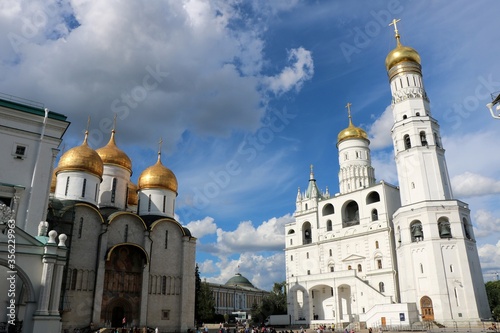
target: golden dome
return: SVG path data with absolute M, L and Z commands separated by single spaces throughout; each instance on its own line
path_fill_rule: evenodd
M 104 164 L 108 164 L 120 166 L 132 172 L 132 163 L 129 157 L 121 150 L 116 146 L 115 140 L 114 135 L 115 137 L 115 130 L 113 129 L 110 139 L 106 146 L 98 149 L 96 151 L 101 158 Z
M 353 125 L 350 115 L 349 118 L 349 126 L 338 134 L 338 138 L 337 145 L 342 141 L 348 139 L 356 138 L 357 139 L 364 139 L 368 140 L 368 136 L 366 132 L 362 129 Z
M 399 34 L 396 34 L 396 38 L 397 44 L 396 48 L 389 52 L 386 58 L 385 63 L 386 68 L 388 71 L 393 67 L 399 63 L 406 61 L 412 62 L 416 63 L 420 65 L 421 61 L 419 54 L 416 50 L 412 48 L 407 46 L 403 46 L 400 42 L 400 38 Z
M 149 167 L 142 172 L 138 180 L 138 185 L 139 189 L 145 189 L 156 188 L 167 189 L 177 193 L 178 185 L 177 180 L 173 172 L 161 163 L 161 154 L 158 154 L 158 159 L 155 165 Z
M 100 157 L 95 150 L 89 147 L 87 142 L 88 132 L 86 132 L 84 140 L 82 145 L 73 148 L 69 150 L 61 156 L 57 169 L 57 173 L 64 171 L 81 171 L 88 172 L 95 175 L 100 178 L 102 178 L 103 170 L 103 163 Z
M 134 182 L 129 181 L 128 186 L 128 196 L 127 205 L 130 206 L 137 206 L 138 204 L 138 193 L 137 195 L 138 186 L 133 183 Z

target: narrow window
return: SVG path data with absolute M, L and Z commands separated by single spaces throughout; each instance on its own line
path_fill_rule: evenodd
M 306 253 L 306 258 L 309 259 L 309 252 Z
M 439 140 L 437 134 L 438 133 L 434 133 L 434 139 L 436 147 L 438 147 L 439 149 L 440 145 Z
M 327 222 L 327 231 L 332 231 L 332 222 L 333 221 L 329 220 Z
M 382 269 L 382 260 L 380 259 L 378 259 L 377 262 L 378 269 Z
M 421 275 L 422 273 L 423 275 L 424 271 L 423 264 L 420 264 Z
M 128 233 L 129 225 L 127 224 L 125 225 L 124 238 L 124 242 L 127 242 L 128 240 Z
M 76 289 L 77 277 L 78 274 L 76 273 L 78 272 L 77 269 L 73 269 L 72 271 L 71 278 L 71 288 L 69 289 L 74 290 Z
M 450 272 L 453 272 L 453 265 L 450 265 Z
M 408 87 L 410 85 L 409 78 L 410 77 L 407 77 L 407 81 Z
M 152 211 L 151 210 L 151 195 L 149 195 L 148 199 L 149 197 L 148 204 L 148 212 Z
M 117 183 L 117 179 L 115 178 L 113 178 L 112 182 L 111 199 L 111 203 L 115 203 L 116 189 Z
M 330 272 L 334 272 L 334 266 L 330 266 Z
M 83 198 L 85 197 L 86 189 L 86 183 L 87 179 L 84 179 L 83 181 L 82 192 L 81 197 Z
M 80 220 L 78 231 L 78 238 L 81 238 L 82 234 L 83 224 L 83 217 L 81 217 Z
M 385 292 L 385 287 L 383 282 L 380 282 L 379 285 L 379 290 L 381 293 Z
M 294 240 L 290 239 L 290 245 L 293 245 L 293 241 Z
M 162 208 L 163 213 L 165 213 L 166 201 L 166 196 L 163 196 L 163 210 Z
M 168 230 L 166 230 L 165 233 L 165 242 L 164 246 L 165 244 L 165 249 L 169 248 L 168 247 Z
M 360 264 L 358 264 L 357 268 L 358 272 L 362 272 L 362 265 Z
M 375 248 L 378 249 L 379 249 L 379 242 L 377 241 L 375 241 Z
M 411 140 L 409 135 L 407 133 L 405 136 L 404 134 L 404 139 L 405 149 L 410 149 L 411 147 Z
M 95 195 L 94 200 L 97 201 L 98 192 L 99 188 L 99 186 L 100 185 L 96 184 L 95 191 Z
M 422 146 L 428 146 L 427 140 L 426 139 L 426 135 L 425 131 L 421 131 L 420 134 L 420 138 Z
M 348 265 L 348 270 L 352 270 L 352 266 L 350 265 Z
M 164 296 L 166 293 L 166 276 L 163 276 L 162 279 L 162 290 L 161 292 Z
M 290 261 L 293 261 L 293 255 L 290 256 Z
M 332 249 L 329 249 L 329 255 L 331 258 L 332 254 Z
M 69 195 L 68 194 L 70 179 L 70 177 L 67 177 L 66 185 L 65 190 L 65 196 Z
M 372 212 L 372 221 L 377 221 L 378 219 L 378 213 L 377 209 L 373 209 Z
M 310 270 L 307 270 L 307 275 L 310 275 Z
M 457 289 L 455 286 L 454 290 L 454 294 L 456 302 L 456 305 L 459 306 L 459 301 L 458 296 Z

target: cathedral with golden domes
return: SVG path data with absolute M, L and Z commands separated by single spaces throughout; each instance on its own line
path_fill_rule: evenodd
M 371 160 L 368 135 L 364 130 L 354 126 L 348 102 L 349 126 L 338 134 L 337 142 L 339 165 L 339 193 L 331 195 L 327 189 L 323 193 L 317 186 L 312 166 L 306 191 L 298 191 L 296 199 L 295 221 L 286 224 L 286 279 L 288 287 L 288 312 L 293 324 L 333 325 L 344 328 L 359 329 L 365 327 L 377 327 L 390 330 L 403 328 L 410 330 L 430 328 L 434 325 L 441 327 L 469 327 L 479 325 L 491 318 L 468 205 L 453 198 L 438 122 L 432 115 L 429 102 L 423 83 L 421 60 L 417 50 L 402 45 L 394 19 L 396 46 L 387 56 L 385 61 L 392 98 L 393 125 L 391 131 L 399 183 L 397 187 L 382 181 L 377 183 Z
M 69 249 L 67 266 L 63 276 L 61 295 L 62 328 L 70 330 L 91 325 L 97 327 L 157 327 L 162 331 L 182 331 L 192 326 L 194 319 L 195 252 L 196 240 L 187 229 L 175 220 L 175 204 L 178 186 L 174 173 L 162 164 L 160 150 L 154 164 L 143 171 L 139 177 L 137 186 L 131 182 L 132 163 L 129 157 L 116 146 L 114 128 L 107 146 L 94 150 L 88 146 L 86 133 L 82 144 L 69 150 L 62 155 L 54 171 L 47 220 L 50 229 L 68 236 L 66 243 Z

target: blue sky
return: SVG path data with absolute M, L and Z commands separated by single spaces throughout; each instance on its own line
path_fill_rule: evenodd
M 88 116 L 92 116 L 90 140 L 93 149 L 103 146 L 108 141 L 113 117 L 117 115 L 117 143 L 133 160 L 134 182 L 144 169 L 155 162 L 158 138 L 163 137 L 163 163 L 175 172 L 179 183 L 176 211 L 180 222 L 189 227 L 198 240 L 197 257 L 202 276 L 210 281 L 223 283 L 239 271 L 260 288 L 270 289 L 273 283 L 285 279 L 284 248 L 284 224 L 293 219 L 297 187 L 306 188 L 312 163 L 319 188 L 338 193 L 337 134 L 347 126 L 346 102 L 352 103 L 353 121 L 369 133 L 376 178 L 397 185 L 390 134 L 392 117 L 389 108 L 391 97 L 384 61 L 387 54 L 395 45 L 393 28 L 387 25 L 394 18 L 402 19 L 398 25 L 403 43 L 416 49 L 421 55 L 425 85 L 434 117 L 439 121 L 455 197 L 469 203 L 485 280 L 494 279 L 500 270 L 500 156 L 498 147 L 500 122 L 490 116 L 485 106 L 490 100 L 490 93 L 500 91 L 500 47 L 497 42 L 499 2 L 495 1 L 355 1 L 243 0 L 55 1 L 3 0 L 0 5 L 0 92 L 41 102 L 54 111 L 67 115 L 72 124 L 65 137 L 64 148 L 68 149 L 81 143 Z

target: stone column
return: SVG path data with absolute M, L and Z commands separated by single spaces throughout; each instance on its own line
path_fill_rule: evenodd
M 49 240 L 45 248 L 45 252 L 43 256 L 43 268 L 42 273 L 40 295 L 38 304 L 38 308 L 35 314 L 38 315 L 49 315 L 49 305 L 51 293 L 52 283 L 54 271 L 54 267 L 57 257 L 57 246 L 55 242 L 55 239 L 57 235 L 56 231 L 53 230 L 49 232 Z
M 55 264 L 53 291 L 51 294 L 49 313 L 51 315 L 55 315 L 59 316 L 59 307 L 61 291 L 63 275 L 64 267 L 65 266 L 66 250 L 65 242 L 67 237 L 64 233 L 59 236 L 60 243 L 58 244 L 59 250 L 63 255 L 58 257 L 59 258 Z
M 150 264 L 149 261 L 144 268 L 142 274 L 142 290 L 141 294 L 140 317 L 140 326 L 147 326 L 148 303 L 149 289 Z M 144 234 L 144 248 L 149 257 L 148 260 L 151 261 L 151 240 L 149 236 L 149 231 L 145 229 Z
M 105 271 L 105 266 L 106 260 L 105 256 L 107 249 L 107 243 L 108 237 L 107 228 L 107 224 L 101 224 L 101 232 L 100 246 L 98 249 L 97 259 L 98 261 L 97 270 L 95 279 L 96 279 L 94 294 L 94 304 L 92 316 L 92 323 L 98 323 L 99 326 L 104 326 L 105 324 L 104 320 L 101 322 L 102 298 L 103 294 L 105 286 L 104 287 Z

